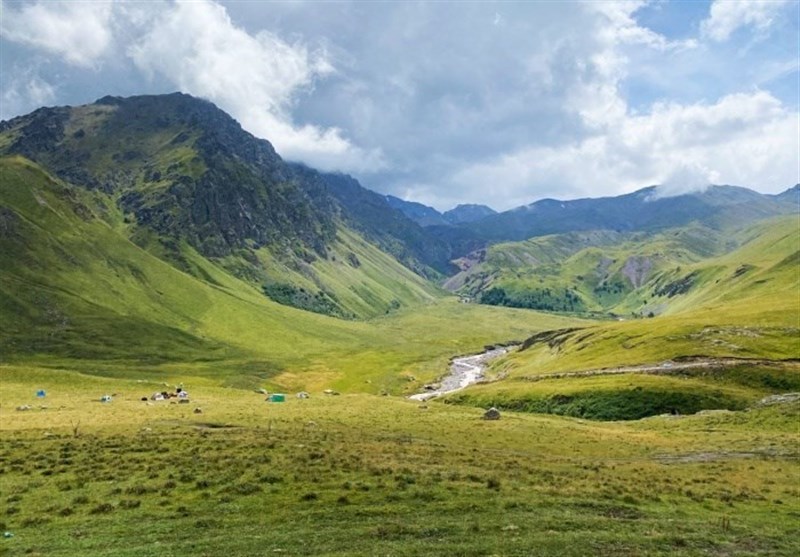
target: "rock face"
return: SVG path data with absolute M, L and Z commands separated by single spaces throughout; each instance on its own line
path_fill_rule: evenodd
M 145 240 L 154 231 L 164 245 L 158 250 L 179 261 L 178 242 L 185 241 L 206 257 L 252 256 L 252 251 L 262 246 L 300 265 L 327 258 L 342 222 L 422 276 L 436 276 L 450 269 L 449 261 L 463 253 L 454 253 L 448 242 L 431 233 L 391 206 L 384 196 L 363 188 L 355 179 L 343 174 L 321 173 L 304 165 L 284 161 L 267 140 L 256 138 L 211 102 L 180 93 L 129 97 L 105 97 L 88 106 L 42 108 L 30 114 L 0 122 L 0 132 L 9 139 L 0 143 L 0 155 L 18 154 L 32 160 L 71 184 L 113 196 L 127 223 L 135 225 L 132 235 Z M 354 267 L 361 265 L 357 259 L 349 260 Z
M 641 288 L 649 278 L 653 267 L 653 262 L 650 257 L 642 256 L 634 256 L 627 259 L 622 269 L 622 273 L 630 282 L 633 288 Z
M 492 407 L 485 412 L 483 416 L 484 421 L 485 420 L 499 420 L 501 416 L 499 410 L 494 407 Z
M 307 259 L 326 257 L 326 246 L 336 237 L 335 201 L 328 193 L 319 173 L 294 167 L 281 159 L 268 141 L 256 138 L 241 128 L 238 122 L 207 101 L 179 93 L 168 95 L 122 98 L 106 97 L 89 106 L 44 108 L 2 124 L 2 131 L 9 130 L 15 140 L 4 153 L 20 154 L 40 164 L 73 184 L 116 196 L 120 209 L 132 216 L 138 226 L 148 228 L 164 236 L 185 240 L 206 257 L 224 257 L 238 250 L 267 245 L 301 253 Z
M 794 402 L 800 400 L 800 393 L 789 393 L 779 394 L 768 396 L 762 399 L 758 402 L 757 406 L 768 406 L 778 404 L 785 404 Z

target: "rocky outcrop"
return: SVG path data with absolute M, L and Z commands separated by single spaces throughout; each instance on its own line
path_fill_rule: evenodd
M 4 152 L 20 154 L 43 165 L 63 179 L 79 186 L 118 195 L 120 209 L 134 216 L 136 223 L 166 236 L 186 240 L 205 256 L 222 257 L 242 248 L 268 245 L 325 258 L 327 245 L 335 238 L 335 205 L 316 171 L 303 171 L 282 161 L 268 141 L 255 138 L 224 112 L 209 102 L 179 93 L 178 94 L 124 98 L 105 97 L 93 105 L 81 107 L 44 108 L 2 124 L 16 139 Z
M 651 258 L 646 256 L 632 256 L 625 261 L 622 270 L 622 274 L 630 281 L 633 288 L 639 288 L 645 284 L 650 277 L 653 266 L 653 262 Z

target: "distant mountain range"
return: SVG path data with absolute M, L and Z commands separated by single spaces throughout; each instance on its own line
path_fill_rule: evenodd
M 562 201 L 548 198 L 468 224 L 472 230 L 480 230 L 481 237 L 490 241 L 522 240 L 543 235 L 576 231 L 600 230 L 629 231 L 660 230 L 699 221 L 712 226 L 720 226 L 732 222 L 740 223 L 798 211 L 798 186 L 794 187 L 778 195 L 761 194 L 745 188 L 729 186 L 712 186 L 703 191 L 668 197 L 659 197 L 657 187 L 651 186 L 632 193 L 615 197 Z
M 439 225 L 444 226 L 461 224 L 474 222 L 497 213 L 488 206 L 475 204 L 461 204 L 450 210 L 441 213 L 433 208 L 417 202 L 404 200 L 387 194 L 386 199 L 390 206 L 403 212 L 406 216 L 422 226 L 432 226 Z

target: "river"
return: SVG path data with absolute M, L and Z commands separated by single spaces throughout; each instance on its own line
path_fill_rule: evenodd
M 438 388 L 412 395 L 408 398 L 418 401 L 425 401 L 446 394 L 460 390 L 479 381 L 483 376 L 483 372 L 490 361 L 508 353 L 510 349 L 506 347 L 497 347 L 478 354 L 455 358 L 451 362 L 449 373 L 441 381 Z

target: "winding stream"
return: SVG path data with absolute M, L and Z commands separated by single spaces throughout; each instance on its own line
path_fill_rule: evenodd
M 491 349 L 479 354 L 454 358 L 451 364 L 449 374 L 444 377 L 437 388 L 413 395 L 408 398 L 417 401 L 425 401 L 446 394 L 460 390 L 480 380 L 483 376 L 483 372 L 490 361 L 506 354 L 511 350 L 507 347 L 500 347 Z

